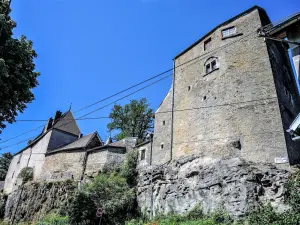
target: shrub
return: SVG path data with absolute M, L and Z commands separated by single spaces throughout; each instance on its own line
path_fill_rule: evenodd
M 137 182 L 138 171 L 137 170 L 138 152 L 137 150 L 131 150 L 126 154 L 124 163 L 121 167 L 120 175 L 126 179 L 127 183 L 131 186 L 136 186 Z
M 300 225 L 300 213 L 296 211 L 288 211 L 280 214 L 275 212 L 274 208 L 269 204 L 263 206 L 257 210 L 252 212 L 248 218 L 248 220 L 249 224 L 262 225 L 270 224 L 275 225 Z
M 34 172 L 32 167 L 27 167 L 23 168 L 20 172 L 19 177 L 22 178 L 23 183 L 27 183 L 28 181 L 33 180 L 33 172 Z
M 36 225 L 69 225 L 69 222 L 68 217 L 59 215 L 57 214 L 48 214 L 50 215 L 46 215 L 45 217 L 35 224 Z
M 76 194 L 70 203 L 69 208 L 67 214 L 69 215 L 70 223 L 73 224 L 94 224 L 97 222 L 96 213 L 97 208 L 99 207 L 103 208 L 103 215 L 102 224 L 111 224 L 109 225 L 118 224 L 124 224 L 124 221 L 130 218 L 132 218 L 135 213 L 135 191 L 129 187 L 127 183 L 125 178 L 115 174 L 99 174 L 92 182 L 85 184 L 81 191 Z
M 290 205 L 294 210 L 299 211 L 300 211 L 300 171 L 295 172 L 297 173 L 292 174 L 289 178 L 288 182 L 285 185 L 285 190 L 286 188 L 285 195 L 285 199 L 286 203 Z

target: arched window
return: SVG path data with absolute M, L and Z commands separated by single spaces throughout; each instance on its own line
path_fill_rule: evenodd
M 216 57 L 211 57 L 207 59 L 204 65 L 205 67 L 205 75 L 206 75 L 218 69 L 219 69 L 219 65 L 218 58 Z

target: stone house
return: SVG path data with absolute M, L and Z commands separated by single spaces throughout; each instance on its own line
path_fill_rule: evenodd
M 54 119 L 50 118 L 42 132 L 34 140 L 29 142 L 27 146 L 15 154 L 10 165 L 5 181 L 4 192 L 9 193 L 18 188 L 22 180 L 19 176 L 20 171 L 26 167 L 32 167 L 34 172 L 34 181 L 72 179 L 78 181 L 82 181 L 86 177 L 99 172 L 106 164 L 119 163 L 123 161 L 125 152 L 136 144 L 137 138 L 129 138 L 113 143 L 103 143 L 97 132 L 92 133 L 84 136 L 82 135 L 70 110 L 63 114 L 58 111 L 56 113 Z
M 292 141 L 290 136 L 285 132 L 300 110 L 299 95 L 296 82 L 287 51 L 287 47 L 281 43 L 268 40 L 258 36 L 257 30 L 263 26 L 271 23 L 264 9 L 255 6 L 217 26 L 174 58 L 173 85 L 157 110 L 155 116 L 155 127 L 153 143 L 153 164 L 162 164 L 182 156 L 196 154 L 201 156 L 204 161 L 226 158 L 239 157 L 254 162 L 295 164 L 300 162 L 300 145 Z M 141 165 L 147 161 L 148 151 L 150 143 L 146 142 L 144 147 L 139 145 Z

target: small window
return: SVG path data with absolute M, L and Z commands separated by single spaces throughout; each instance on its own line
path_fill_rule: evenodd
M 218 63 L 217 58 L 215 57 L 210 57 L 205 63 L 205 74 L 208 74 L 214 71 L 215 70 L 217 70 L 219 66 Z
M 191 89 L 191 86 L 188 86 L 188 91 L 192 90 Z
M 164 147 L 164 144 L 161 144 L 161 149 L 165 148 Z
M 145 156 L 146 150 L 144 149 L 142 150 L 141 151 L 141 158 L 139 159 L 144 160 L 145 160 Z
M 232 27 L 222 30 L 222 34 L 223 38 L 225 37 L 229 37 L 235 35 L 236 33 L 236 27 Z
M 211 46 L 211 38 L 209 38 L 205 41 L 204 42 L 204 51 L 208 50 Z
M 164 120 L 162 124 L 165 125 L 166 123 Z

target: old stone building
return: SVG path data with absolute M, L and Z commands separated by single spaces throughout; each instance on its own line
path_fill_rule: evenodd
M 155 129 L 153 143 L 153 164 L 162 164 L 182 156 L 196 154 L 201 156 L 204 161 L 225 158 L 240 157 L 248 161 L 259 162 L 295 164 L 300 162 L 300 149 L 285 131 L 299 112 L 299 96 L 296 82 L 288 55 L 286 46 L 258 36 L 257 29 L 271 23 L 264 9 L 255 6 L 219 25 L 174 58 L 174 72 L 172 87 L 156 112 Z M 150 146 L 147 142 L 144 147 L 139 145 L 140 154 Z M 141 160 L 146 160 L 143 156 Z M 148 155 L 147 151 L 144 155 Z
M 82 181 L 86 176 L 90 176 L 98 173 L 106 164 L 119 163 L 123 161 L 125 152 L 135 146 L 137 138 L 127 138 L 114 143 L 104 143 L 96 132 L 83 136 L 80 131 L 70 110 L 63 114 L 58 111 L 55 115 L 54 119 L 50 118 L 40 135 L 33 140 L 29 142 L 27 146 L 15 154 L 10 165 L 5 181 L 4 190 L 7 193 L 17 189 L 23 180 L 19 175 L 21 170 L 27 166 L 33 168 L 34 181 L 55 180 L 60 180 L 71 179 L 77 181 Z

